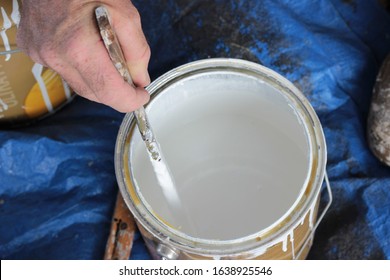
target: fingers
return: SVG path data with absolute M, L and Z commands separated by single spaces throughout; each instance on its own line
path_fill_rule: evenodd
M 78 72 L 85 84 L 89 87 L 89 91 L 83 91 L 85 97 L 106 104 L 121 112 L 129 112 L 137 109 L 149 101 L 149 94 L 142 87 L 149 85 L 150 81 L 147 69 L 150 57 L 150 49 L 148 44 L 142 31 L 139 15 L 137 11 L 127 0 L 125 6 L 108 7 L 114 29 L 124 52 L 125 58 L 129 66 L 129 71 L 134 83 L 138 88 L 134 88 L 126 83 L 116 70 L 112 63 L 100 37 L 97 32 L 96 41 L 91 43 L 83 48 L 77 43 L 77 52 L 73 52 L 72 56 L 73 66 Z M 90 39 L 94 38 L 92 34 L 88 34 Z
M 121 11 L 115 10 L 111 12 L 112 23 L 124 53 L 125 58 L 127 62 L 131 76 L 135 85 L 142 87 L 147 86 L 150 82 L 150 78 L 148 72 L 148 65 L 151 53 L 150 48 L 142 31 L 140 15 L 136 9 L 132 6 L 125 11 Z
M 50 2 L 51 7 L 62 6 L 57 9 L 48 9 L 34 6 L 35 1 L 26 1 L 21 22 L 22 30 L 19 34 L 19 44 L 34 60 L 51 68 L 62 76 L 77 93 L 85 98 L 105 104 L 121 112 L 130 112 L 145 104 L 149 99 L 149 94 L 142 88 L 149 84 L 150 80 L 147 69 L 150 57 L 150 49 L 141 28 L 141 24 L 138 12 L 129 0 L 102 1 L 102 4 L 107 6 L 111 17 L 112 23 L 124 52 L 134 84 L 139 87 L 134 88 L 125 82 L 112 63 L 99 34 L 93 16 L 93 9 L 97 6 L 95 1 L 57 1 Z M 31 28 L 37 25 L 41 28 Z M 47 19 L 43 23 L 42 18 Z
M 72 58 L 68 60 L 74 73 L 67 74 L 64 78 L 72 85 L 74 84 L 81 89 L 79 92 L 77 88 L 73 89 L 84 97 L 107 105 L 121 112 L 130 112 L 137 109 L 149 101 L 149 95 L 142 87 L 134 88 L 123 80 L 112 63 L 102 42 L 98 41 L 97 43 L 83 46 L 78 45 L 78 49 L 70 52 Z M 67 77 L 72 80 L 68 81 Z

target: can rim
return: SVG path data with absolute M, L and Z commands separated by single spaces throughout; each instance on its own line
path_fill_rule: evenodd
M 191 237 L 168 226 L 151 213 L 142 209 L 142 204 L 134 187 L 135 183 L 126 167 L 127 162 L 126 155 L 126 145 L 130 146 L 130 140 L 134 123 L 133 114 L 126 114 L 119 130 L 115 150 L 115 168 L 118 184 L 125 202 L 140 224 L 162 242 L 191 253 L 200 253 L 204 255 L 224 255 L 239 254 L 245 251 L 255 250 L 273 242 L 280 236 L 289 231 L 310 209 L 312 204 L 316 202 L 324 177 L 326 162 L 326 144 L 320 122 L 314 110 L 304 95 L 289 81 L 277 73 L 265 67 L 255 63 L 238 59 L 219 58 L 195 61 L 178 67 L 164 74 L 147 87 L 153 98 L 155 92 L 165 86 L 170 82 L 183 76 L 193 74 L 197 71 L 228 69 L 257 73 L 267 78 L 285 94 L 289 94 L 296 98 L 296 106 L 300 106 L 305 118 L 304 125 L 309 138 L 310 157 L 310 175 L 302 188 L 302 192 L 295 202 L 283 216 L 268 227 L 256 233 L 236 239 L 226 240 L 215 240 Z M 309 196 L 304 199 L 303 195 L 310 186 Z

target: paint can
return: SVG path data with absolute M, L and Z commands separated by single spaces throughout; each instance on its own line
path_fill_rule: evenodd
M 196 61 L 174 69 L 154 81 L 147 89 L 151 94 L 151 100 L 146 107 L 149 119 L 176 183 L 186 220 L 177 220 L 184 215 L 172 212 L 157 183 L 143 142 L 135 126 L 135 121 L 132 114 L 127 114 L 122 122 L 118 135 L 115 154 L 115 169 L 120 190 L 127 205 L 135 217 L 139 228 L 152 257 L 156 259 L 301 259 L 306 257 L 312 244 L 315 230 L 331 203 L 331 190 L 326 175 L 326 145 L 321 125 L 315 112 L 305 97 L 292 83 L 273 71 L 255 63 L 241 60 L 220 58 Z M 326 194 L 323 189 L 328 191 L 328 202 L 321 214 L 317 215 L 320 198 Z
M 20 21 L 19 4 L 17 0 L 8 0 L 2 2 L 0 6 L 1 11 L 0 20 L 1 34 L 0 47 L 0 126 L 13 126 L 25 124 L 44 117 L 53 113 L 58 109 L 72 100 L 74 94 L 68 86 L 59 75 L 52 70 L 32 61 L 29 57 L 18 49 L 16 45 L 16 39 L 17 27 Z

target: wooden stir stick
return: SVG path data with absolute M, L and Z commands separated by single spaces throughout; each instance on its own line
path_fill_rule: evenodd
M 134 219 L 127 206 L 124 201 L 120 192 L 118 192 L 116 203 L 111 225 L 109 237 L 107 241 L 105 253 L 104 258 L 106 260 L 128 260 L 130 255 L 133 243 L 134 236 L 136 228 Z

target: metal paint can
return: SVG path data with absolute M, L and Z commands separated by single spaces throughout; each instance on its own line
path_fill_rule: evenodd
M 125 201 L 135 218 L 151 255 L 156 259 L 301 259 L 306 257 L 311 246 L 315 230 L 331 203 L 331 191 L 326 175 L 326 145 L 320 122 L 309 102 L 295 86 L 278 74 L 260 65 L 242 60 L 221 58 L 196 61 L 174 69 L 160 77 L 147 88 L 152 97 L 146 108 L 151 123 L 176 183 L 188 221 L 178 221 L 158 188 L 144 147 L 131 113 L 125 116 L 118 134 L 115 156 L 115 169 L 120 190 Z M 328 202 L 321 215 L 317 215 L 324 177 L 329 197 Z
M 1 13 L 0 20 L 1 34 L 0 49 L 0 126 L 14 126 L 28 123 L 54 113 L 58 109 L 72 100 L 74 94 L 68 86 L 59 75 L 52 70 L 32 61 L 29 57 L 18 49 L 16 45 L 16 38 L 17 28 L 20 19 L 19 4 L 17 0 L 8 0 L 0 5 Z

